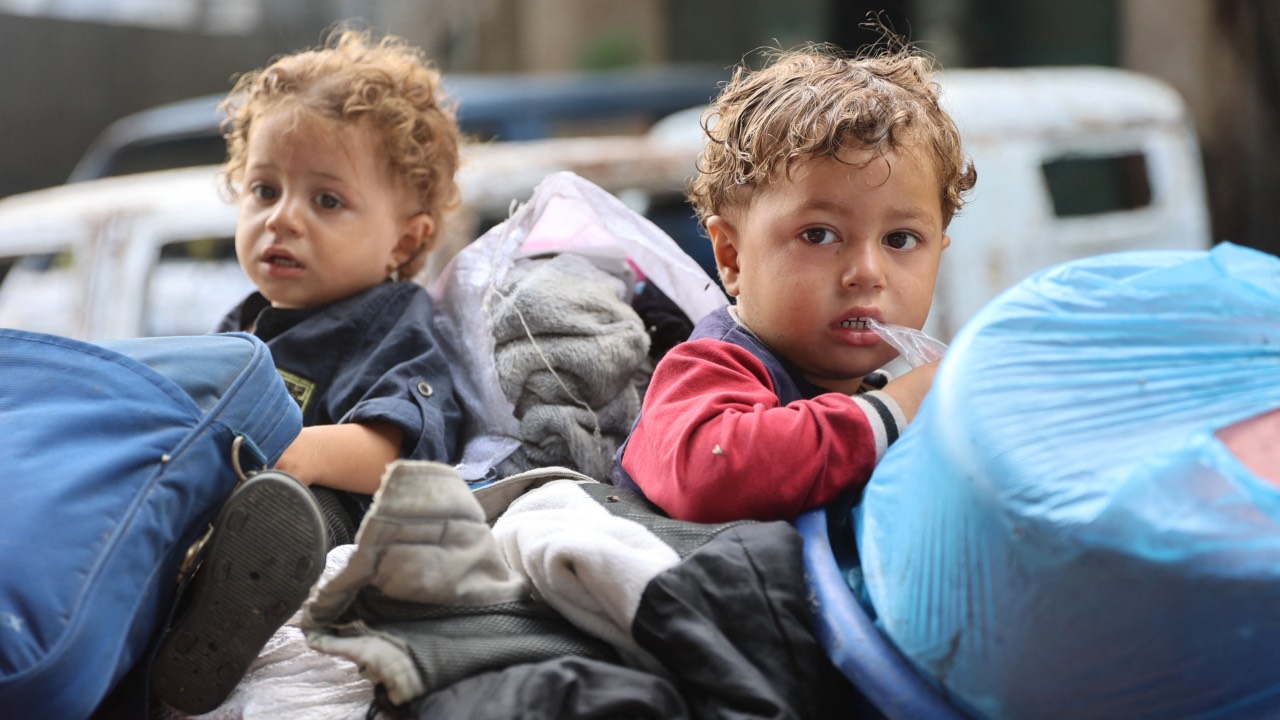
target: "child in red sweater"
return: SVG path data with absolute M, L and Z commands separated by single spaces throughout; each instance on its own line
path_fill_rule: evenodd
M 866 483 L 877 461 L 916 412 L 933 379 L 936 363 L 916 368 L 891 381 L 880 369 L 897 354 L 868 325 L 868 320 L 920 329 L 928 316 L 941 254 L 951 241 L 945 231 L 977 176 L 962 152 L 958 130 L 940 106 L 929 60 L 908 48 L 850 59 L 823 45 L 782 53 L 762 71 L 738 70 L 704 121 L 708 139 L 688 194 L 711 241 L 722 284 L 736 303 L 701 320 L 689 340 L 670 351 L 656 367 L 638 422 L 618 454 L 617 484 L 641 493 L 674 518 L 707 522 L 741 519 L 789 519 Z

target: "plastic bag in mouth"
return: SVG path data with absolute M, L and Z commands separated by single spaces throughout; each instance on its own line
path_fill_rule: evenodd
M 902 358 L 914 368 L 941 359 L 947 348 L 946 344 L 933 338 L 922 331 L 899 325 L 879 322 L 872 318 L 867 318 L 866 323 L 884 341 L 899 351 Z

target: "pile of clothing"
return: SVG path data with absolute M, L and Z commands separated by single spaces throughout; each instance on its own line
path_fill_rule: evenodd
M 811 611 L 803 575 L 800 535 L 786 522 L 707 525 L 676 521 L 655 512 L 638 497 L 565 469 L 538 469 L 472 491 L 452 467 L 429 462 L 399 461 L 390 465 L 347 564 L 319 587 L 304 606 L 301 624 L 312 648 L 353 660 L 378 687 L 379 706 L 402 717 L 483 719 L 632 717 L 655 719 L 878 717 L 827 657 L 811 631 Z
M 690 334 L 695 321 L 728 301 L 718 286 L 669 236 L 607 192 L 570 172 L 549 175 L 526 204 L 457 254 L 430 289 L 436 302 L 438 337 L 455 364 L 455 381 L 467 419 L 459 471 L 467 482 L 481 485 L 532 468 L 562 466 L 598 479 L 609 477 L 614 453 L 630 431 L 656 358 Z
M 630 304 L 631 288 L 625 279 L 602 269 L 584 256 L 569 253 L 540 258 L 528 258 L 517 261 L 491 307 L 496 361 L 501 389 L 514 408 L 521 444 L 498 468 L 502 477 L 538 467 L 563 466 L 595 478 L 606 477 L 615 451 L 625 439 L 637 414 L 652 367 L 648 354 L 650 343 L 642 320 Z

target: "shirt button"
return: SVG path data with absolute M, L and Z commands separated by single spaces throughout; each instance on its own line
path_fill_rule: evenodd
M 420 394 L 425 397 L 431 397 L 434 391 L 430 384 L 424 381 L 417 384 L 417 389 Z

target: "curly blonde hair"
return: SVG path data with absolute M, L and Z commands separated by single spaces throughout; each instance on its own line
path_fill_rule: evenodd
M 440 74 L 418 49 L 391 35 L 375 40 L 369 31 L 347 26 L 337 26 L 320 47 L 275 59 L 266 67 L 241 75 L 221 107 L 227 112 L 222 128 L 229 152 L 223 175 L 229 197 L 236 198 L 245 170 L 249 137 L 257 120 L 285 105 L 313 112 L 326 119 L 347 122 L 367 121 L 383 136 L 391 172 L 415 193 L 420 209 L 435 221 L 434 238 L 440 238 L 444 213 L 461 202 L 454 176 L 459 166 L 460 135 L 453 106 L 446 104 L 440 85 Z M 411 279 L 423 267 L 432 239 L 397 270 L 401 279 Z
M 774 172 L 781 169 L 786 177 L 797 162 L 814 158 L 836 158 L 843 149 L 870 149 L 879 157 L 899 147 L 918 146 L 934 162 L 942 182 L 940 198 L 945 226 L 962 207 L 964 195 L 976 184 L 976 172 L 962 151 L 959 134 L 953 120 L 939 105 L 940 88 L 934 80 L 931 59 L 901 44 L 874 56 L 846 57 L 836 46 L 810 43 L 794 50 L 773 52 L 765 68 L 754 71 L 741 64 L 701 121 L 708 138 L 687 194 L 701 223 L 724 210 L 748 205 L 757 193 L 779 179 Z

